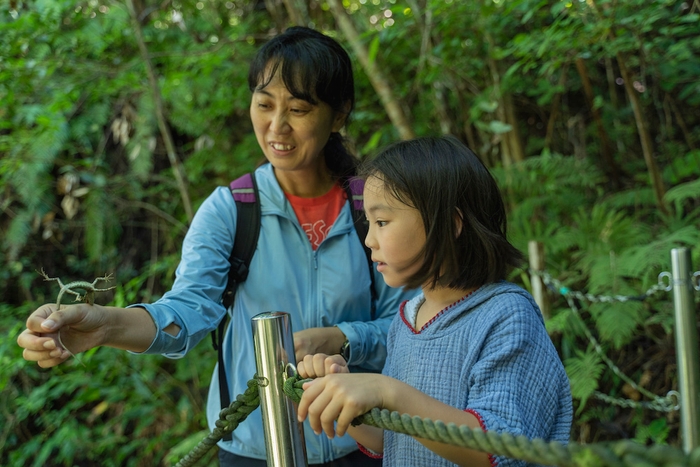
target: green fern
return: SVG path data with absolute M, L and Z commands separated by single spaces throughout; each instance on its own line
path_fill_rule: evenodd
M 604 370 L 605 366 L 598 355 L 594 352 L 585 352 L 577 349 L 575 357 L 569 358 L 564 361 L 565 370 L 570 380 L 572 393 L 572 397 L 581 401 L 578 412 L 582 411 L 588 399 L 598 388 L 598 381 Z
M 630 342 L 638 333 L 639 327 L 643 325 L 650 316 L 649 310 L 645 308 L 642 302 L 636 301 L 629 301 L 625 302 L 603 303 L 594 303 L 588 308 L 595 321 L 596 328 L 601 341 L 606 342 L 611 342 L 616 349 L 619 349 Z
M 664 199 L 670 203 L 678 203 L 690 199 L 700 199 L 700 178 L 677 185 L 666 192 Z

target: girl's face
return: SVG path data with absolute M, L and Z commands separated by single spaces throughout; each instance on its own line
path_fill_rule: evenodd
M 426 235 L 421 216 L 417 209 L 408 206 L 402 203 L 389 191 L 385 190 L 385 185 L 381 179 L 371 175 L 366 181 L 364 188 L 364 208 L 369 224 L 369 230 L 364 243 L 372 250 L 372 260 L 377 263 L 377 270 L 382 274 L 387 285 L 394 287 L 400 287 L 406 284 L 408 278 L 418 270 L 423 260 L 419 255 L 426 242 Z
M 275 167 L 277 176 L 283 178 L 292 172 L 303 171 L 311 171 L 317 173 L 325 167 L 322 151 L 332 132 L 337 132 L 343 127 L 345 114 L 334 112 L 328 104 L 321 102 L 315 105 L 295 97 L 290 94 L 277 73 L 265 87 L 254 91 L 251 102 L 250 114 L 257 140 L 267 159 Z

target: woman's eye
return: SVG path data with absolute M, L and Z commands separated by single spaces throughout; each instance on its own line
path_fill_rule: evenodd
M 293 108 L 289 110 L 292 111 L 290 112 L 297 114 L 303 114 L 308 112 L 308 110 L 307 109 L 303 109 Z

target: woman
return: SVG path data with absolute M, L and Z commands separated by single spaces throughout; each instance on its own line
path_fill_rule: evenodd
M 223 349 L 231 396 L 243 393 L 255 367 L 250 319 L 260 312 L 282 310 L 291 314 L 297 360 L 314 353 L 336 354 L 344 346 L 351 365 L 379 372 L 386 356 L 385 341 L 389 323 L 400 302 L 412 296 L 402 291 L 388 288 L 379 274 L 373 271 L 377 299 L 371 295 L 371 281 L 363 248 L 354 230 L 351 213 L 344 186 L 356 172 L 356 159 L 344 148 L 339 131 L 345 125 L 354 105 L 354 87 L 351 63 L 344 49 L 329 37 L 308 28 L 294 27 L 269 41 L 259 50 L 250 67 L 249 84 L 252 94 L 250 113 L 257 140 L 268 163 L 255 170 L 262 216 L 260 235 L 247 280 L 238 286 Z M 174 287 L 157 302 L 121 308 L 77 304 L 54 311 L 55 305 L 43 305 L 28 318 L 26 330 L 17 338 L 26 359 L 48 368 L 64 362 L 72 352 L 81 352 L 100 345 L 180 359 L 212 330 L 227 313 L 220 301 L 229 269 L 229 259 L 237 226 L 236 206 L 227 187 L 218 187 L 201 205 L 185 238 Z M 264 466 L 266 458 L 261 416 L 259 409 L 234 431 L 231 441 L 220 441 L 220 465 Z M 305 434 L 309 464 L 356 465 L 357 444 L 348 437 L 331 440 L 315 435 L 306 425 Z M 221 409 L 216 369 L 210 386 L 207 414 L 212 429 Z

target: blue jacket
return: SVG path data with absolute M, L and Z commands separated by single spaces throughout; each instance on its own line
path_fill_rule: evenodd
M 247 382 L 256 372 L 251 325 L 251 317 L 266 311 L 284 311 L 290 313 L 293 332 L 308 328 L 337 325 L 350 341 L 350 364 L 368 370 L 381 371 L 386 357 L 386 336 L 391 321 L 401 302 L 418 293 L 389 288 L 375 268 L 375 285 L 378 295 L 374 320 L 372 314 L 371 284 L 366 256 L 353 226 L 350 204 L 346 203 L 324 241 L 314 251 L 274 175 L 271 165 L 265 164 L 256 170 L 261 216 L 261 229 L 256 251 L 252 259 L 248 279 L 238 287 L 223 348 L 232 399 L 245 391 Z M 156 337 L 146 353 L 159 353 L 171 358 L 181 358 L 215 328 L 226 312 L 220 301 L 227 280 L 229 261 L 236 229 L 236 206 L 228 187 L 218 187 L 201 205 L 184 240 L 181 259 L 173 288 L 155 303 L 134 305 L 144 307 L 152 316 L 157 328 Z M 233 442 L 219 442 L 220 448 L 248 457 L 266 459 L 261 415 L 259 407 L 233 433 Z M 316 436 L 305 422 L 305 437 L 309 464 L 327 462 L 357 449 L 356 443 L 348 436 L 331 440 L 324 435 Z M 210 386 L 207 408 L 209 426 L 212 430 L 221 408 L 216 368 Z M 177 324 L 182 330 L 174 337 L 162 330 L 171 323 Z

